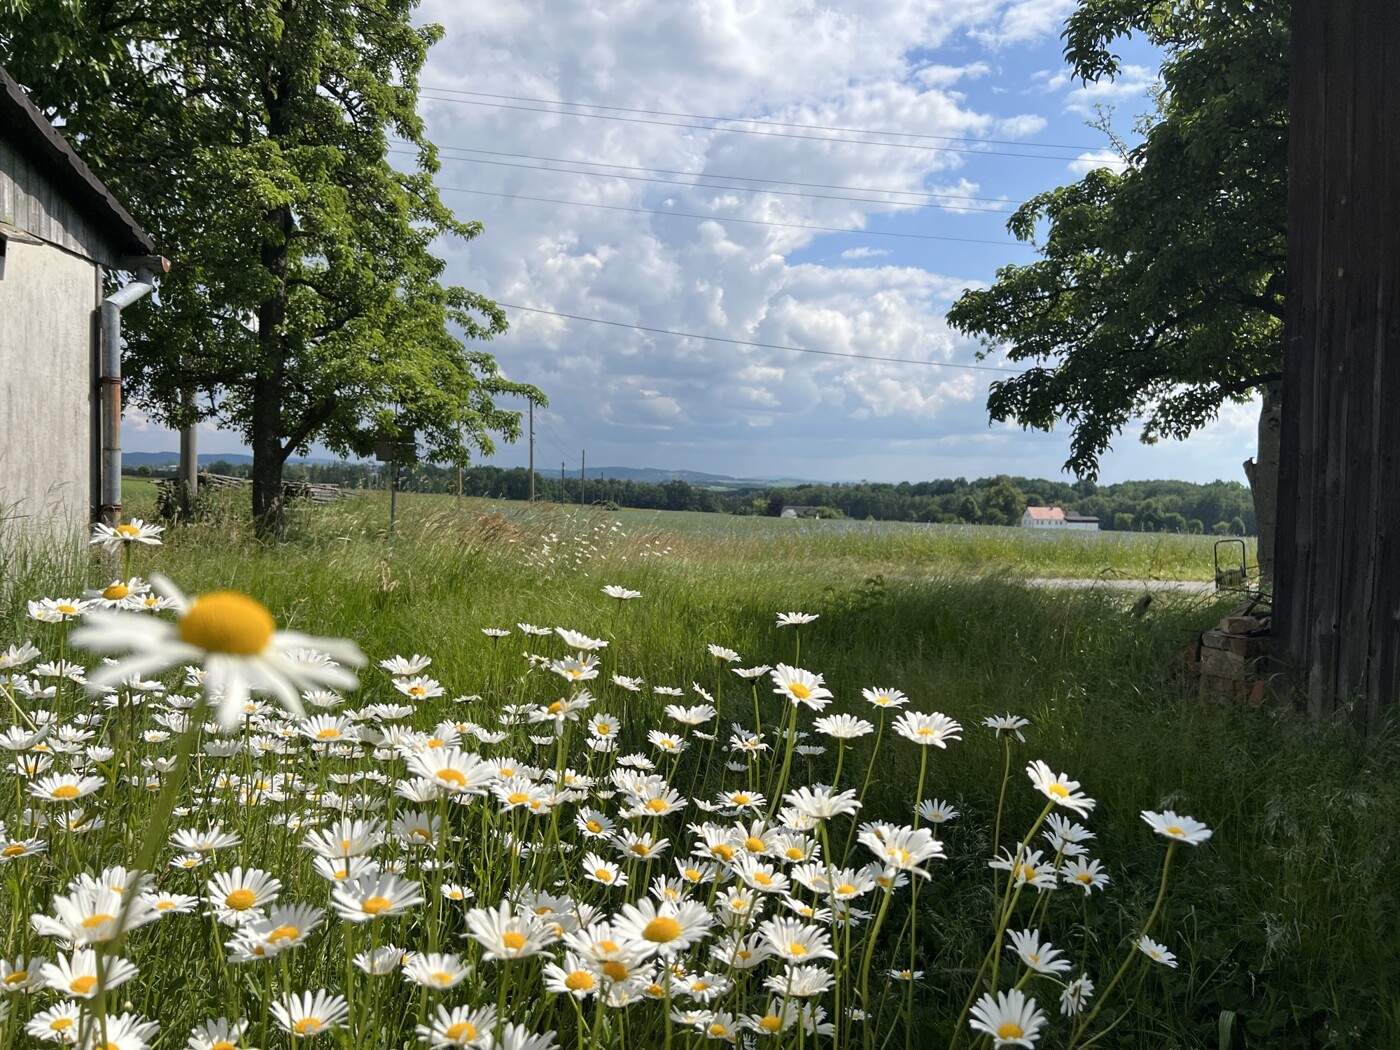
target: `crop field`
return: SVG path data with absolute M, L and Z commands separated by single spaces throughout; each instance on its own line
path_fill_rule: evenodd
M 392 536 L 382 495 L 293 511 L 284 543 L 261 542 L 234 504 L 147 545 L 114 539 L 76 555 L 11 548 L 0 598 L 0 743 L 7 749 L 0 773 L 0 1048 L 78 1041 L 120 1050 L 129 1032 L 203 1050 L 323 1044 L 368 1047 L 830 1047 L 1369 1048 L 1400 1045 L 1397 749 L 1393 730 L 1363 743 L 1272 703 L 1256 709 L 1203 704 L 1175 671 L 1180 648 L 1232 607 L 1232 598 L 1165 593 L 1140 617 L 1128 592 L 1026 587 L 1027 577 L 1209 580 L 1208 537 L 1031 536 L 1012 530 L 540 508 L 408 494 Z M 126 492 L 134 516 L 150 511 L 154 493 L 137 484 Z M 84 591 L 125 603 L 142 610 L 82 608 Z

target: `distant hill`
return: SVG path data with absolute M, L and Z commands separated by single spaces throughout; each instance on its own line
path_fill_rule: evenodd
M 788 478 L 739 478 L 690 470 L 669 470 L 657 468 L 601 467 L 591 468 L 587 472 L 590 479 L 602 478 L 651 483 L 661 483 L 680 480 L 697 487 L 708 488 L 771 488 L 813 483 L 804 479 Z

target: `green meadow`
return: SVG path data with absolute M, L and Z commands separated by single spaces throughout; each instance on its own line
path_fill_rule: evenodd
M 1400 736 L 1390 730 L 1368 741 L 1309 722 L 1275 703 L 1256 709 L 1203 703 L 1177 671 L 1180 650 L 1238 603 L 1238 596 L 1160 593 L 1145 615 L 1133 614 L 1134 591 L 1032 588 L 1026 578 L 1211 580 L 1212 539 L 1187 536 L 1040 536 L 1013 529 L 786 520 L 518 505 L 407 494 L 392 536 L 383 495 L 294 510 L 285 543 L 259 542 L 240 507 L 226 503 L 207 522 L 166 530 L 163 547 L 135 549 L 132 572 L 164 574 L 191 596 L 228 588 L 256 597 L 282 628 L 356 641 L 370 660 L 359 702 L 395 699 L 379 660 L 421 652 L 448 694 L 419 704 L 417 729 L 466 715 L 487 726 L 506 704 L 544 704 L 563 687 L 523 659 L 556 641 L 522 636 L 517 623 L 567 627 L 604 641 L 594 707 L 620 719 L 623 750 L 650 753 L 684 797 L 703 800 L 747 783 L 828 784 L 861 790 L 861 819 L 909 825 L 917 788 L 962 814 L 937 830 L 946 855 L 863 926 L 880 932 L 835 962 L 839 1001 L 821 1000 L 831 1017 L 860 1002 L 865 1021 L 838 1020 L 834 1035 L 788 1033 L 761 1045 L 989 1046 L 990 1037 L 953 1030 L 984 977 L 994 930 L 1034 926 L 1075 964 L 1060 980 L 1017 970 L 1003 950 L 1000 988 L 1023 987 L 1049 1016 L 1038 1045 L 1111 1048 L 1400 1046 L 1400 913 L 1393 874 L 1400 851 Z M 359 1045 L 403 1046 L 437 997 L 377 992 L 343 960 L 369 941 L 332 917 L 290 968 L 241 969 L 222 960 L 221 931 L 208 917 L 177 933 L 178 915 L 128 939 L 142 973 L 122 993 L 176 1045 L 204 1018 L 249 1016 L 253 1046 L 288 1045 L 262 1009 L 275 979 L 299 988 L 350 987 Z M 709 1046 L 703 1031 L 643 1001 L 618 1021 L 596 1004 L 546 994 L 525 961 L 502 966 L 471 954 L 461 922 L 430 902 L 428 917 L 397 929 L 463 953 L 476 969 L 454 1002 L 525 1002 L 517 1014 L 564 1046 Z M 1090 894 L 1070 885 L 1007 902 L 1006 873 L 987 868 L 998 848 L 1013 848 L 1049 806 L 1020 770 L 1036 759 L 1076 780 L 1097 805 L 1085 820 L 1110 885 Z M 712 644 L 736 650 L 742 665 L 792 663 L 821 675 L 834 698 L 827 710 L 880 722 L 878 762 L 870 735 L 839 745 L 814 733 L 806 710 L 799 726 L 825 754 L 784 754 L 781 736 L 762 769 L 725 770 L 730 725 L 777 727 L 794 711 L 763 677 L 752 688 L 706 649 Z M 128 856 L 157 799 L 111 790 L 106 833 L 55 844 L 26 874 L 17 863 L 0 866 L 9 900 L 7 956 L 41 949 L 19 916 L 40 910 L 73 874 Z M 25 601 L 109 584 L 118 571 L 107 555 L 66 558 L 14 551 L 2 596 L 7 644 L 33 638 L 51 660 L 62 628 L 28 620 Z M 279 858 L 292 898 L 324 896 L 304 857 L 254 812 L 211 797 L 200 819 L 240 828 L 244 865 Z M 480 859 L 512 824 L 482 816 L 439 852 L 477 880 L 477 905 L 493 905 L 520 874 L 505 860 Z M 668 725 L 664 704 L 701 702 L 695 685 L 716 699 L 718 740 L 672 760 L 655 754 L 647 732 Z M 892 719 L 861 698 L 870 687 L 904 691 L 914 712 L 941 712 L 963 726 L 946 747 L 921 748 L 891 732 Z M 1090 1024 L 1059 1014 L 1063 980 L 1088 970 L 1101 993 L 1125 960 L 1135 960 Z M 1173 845 L 1166 893 L 1158 900 L 1167 845 L 1139 816 L 1145 810 L 1191 815 L 1215 832 L 1203 845 Z M 566 821 L 526 867 L 548 886 L 571 861 Z M 1177 959 L 1174 968 L 1135 958 L 1133 944 L 1146 924 Z M 0 772 L 0 817 L 16 832 L 22 820 L 18 778 Z M 831 860 L 869 861 L 859 844 L 842 853 L 855 822 L 831 819 Z M 738 1016 L 764 1008 L 752 985 L 738 982 L 720 1006 Z M 1024 743 L 982 727 L 984 718 L 1012 714 L 1028 719 Z M 132 481 L 126 490 L 130 514 L 153 512 L 154 487 Z M 31 1010 L 15 996 L 3 1046 L 25 1045 L 18 1020 Z M 690 851 L 685 820 L 666 818 L 675 857 Z M 515 739 L 542 768 L 555 764 L 555 750 Z M 819 617 L 801 628 L 777 626 L 777 614 L 798 611 Z M 197 896 L 205 874 L 161 877 Z M 641 592 L 634 601 L 606 598 L 604 584 Z M 609 683 L 614 673 L 644 680 L 638 693 Z M 326 760 L 303 774 L 325 790 Z M 683 700 L 655 695 L 653 685 L 684 690 Z M 913 983 L 888 977 L 891 968 L 920 973 Z

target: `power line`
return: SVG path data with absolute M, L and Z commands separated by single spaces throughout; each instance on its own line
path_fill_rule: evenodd
M 577 159 L 550 157 L 456 146 L 437 146 L 439 150 L 558 163 L 577 164 L 618 169 L 703 178 L 722 179 L 809 188 L 843 190 L 860 193 L 885 193 L 936 199 L 966 200 L 1014 205 L 1023 205 L 1026 201 L 997 197 L 984 197 L 972 195 L 835 184 L 811 183 L 791 180 L 773 179 L 752 176 L 653 168 Z M 402 140 L 393 140 L 398 144 L 409 145 Z
M 871 230 L 791 223 L 692 213 L 676 212 L 597 203 L 562 200 L 551 198 L 447 186 L 438 186 L 439 191 L 483 195 L 493 197 L 660 216 L 704 221 L 725 222 L 869 236 L 993 245 L 1004 247 L 1032 248 L 1034 246 L 1022 242 Z
M 684 119 L 752 123 L 769 126 L 828 131 L 866 135 L 890 135 L 923 140 L 957 142 L 984 142 L 998 144 L 1083 151 L 1101 147 L 1069 145 L 1019 140 L 1003 140 L 973 136 L 942 136 L 894 131 L 784 122 L 765 118 L 750 118 L 692 114 L 679 112 L 615 106 L 555 99 L 487 93 L 424 84 L 423 90 L 439 91 L 444 93 L 519 102 L 580 107 L 616 112 L 686 118 Z
M 450 161 L 507 167 L 519 169 L 660 184 L 680 188 L 703 188 L 735 192 L 766 193 L 797 197 L 891 205 L 909 208 L 935 209 L 965 212 L 979 212 L 999 214 L 1011 214 L 1007 209 L 908 201 L 884 200 L 875 198 L 813 193 L 791 190 L 731 186 L 703 183 L 682 183 L 671 180 L 645 176 L 544 167 L 507 161 L 460 157 L 446 157 Z M 392 155 L 416 155 L 407 150 L 388 150 Z
M 762 131 L 746 128 L 720 127 L 600 113 L 586 113 L 508 104 L 503 102 L 488 102 L 469 99 L 420 94 L 421 99 L 446 102 L 455 104 L 633 123 L 747 135 L 915 150 L 1013 158 L 1051 160 L 1063 163 L 1076 159 L 1065 155 L 1028 153 L 946 146 L 935 146 L 918 143 L 880 141 L 869 139 L 840 138 L 832 136 L 799 134 L 779 131 Z
M 912 359 L 830 351 L 779 344 L 774 344 L 663 329 L 572 314 L 508 303 L 497 300 L 497 305 L 507 308 L 562 318 L 682 338 L 690 338 L 742 346 L 788 351 L 833 357 L 889 363 L 906 364 L 956 369 L 993 372 L 1017 375 L 1024 374 L 1022 371 L 994 366 Z

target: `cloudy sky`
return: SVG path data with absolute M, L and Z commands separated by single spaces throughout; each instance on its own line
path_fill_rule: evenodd
M 1133 41 L 1119 48 L 1130 66 L 1117 83 L 1084 87 L 1069 80 L 1058 37 L 1073 0 L 513 0 L 509 5 L 425 0 L 419 14 L 447 30 L 423 73 L 421 111 L 444 162 L 438 182 L 458 216 L 482 220 L 486 232 L 471 243 L 443 243 L 448 279 L 510 304 L 511 331 L 490 346 L 507 375 L 545 390 L 551 406 L 537 415 L 536 466 L 610 465 L 684 468 L 735 475 L 890 481 L 1003 473 L 1056 477 L 1068 452 L 1067 431 L 1043 434 L 987 423 L 986 392 L 999 373 L 977 369 L 976 345 L 947 328 L 943 314 L 964 288 L 991 282 L 998 266 L 1035 258 L 1005 233 L 1006 212 L 1031 194 L 1072 180 L 1111 155 L 1105 135 L 1084 125 L 1096 102 L 1114 104 L 1121 133 L 1144 111 L 1157 57 Z M 1190 442 L 1146 447 L 1126 433 L 1102 463 L 1102 480 L 1154 477 L 1242 479 L 1239 463 L 1252 453 L 1255 409 L 1232 406 Z M 173 449 L 171 437 L 133 418 L 127 429 L 130 449 Z M 206 432 L 201 451 L 236 451 L 237 438 Z M 500 450 L 495 463 L 524 465 L 522 445 Z

